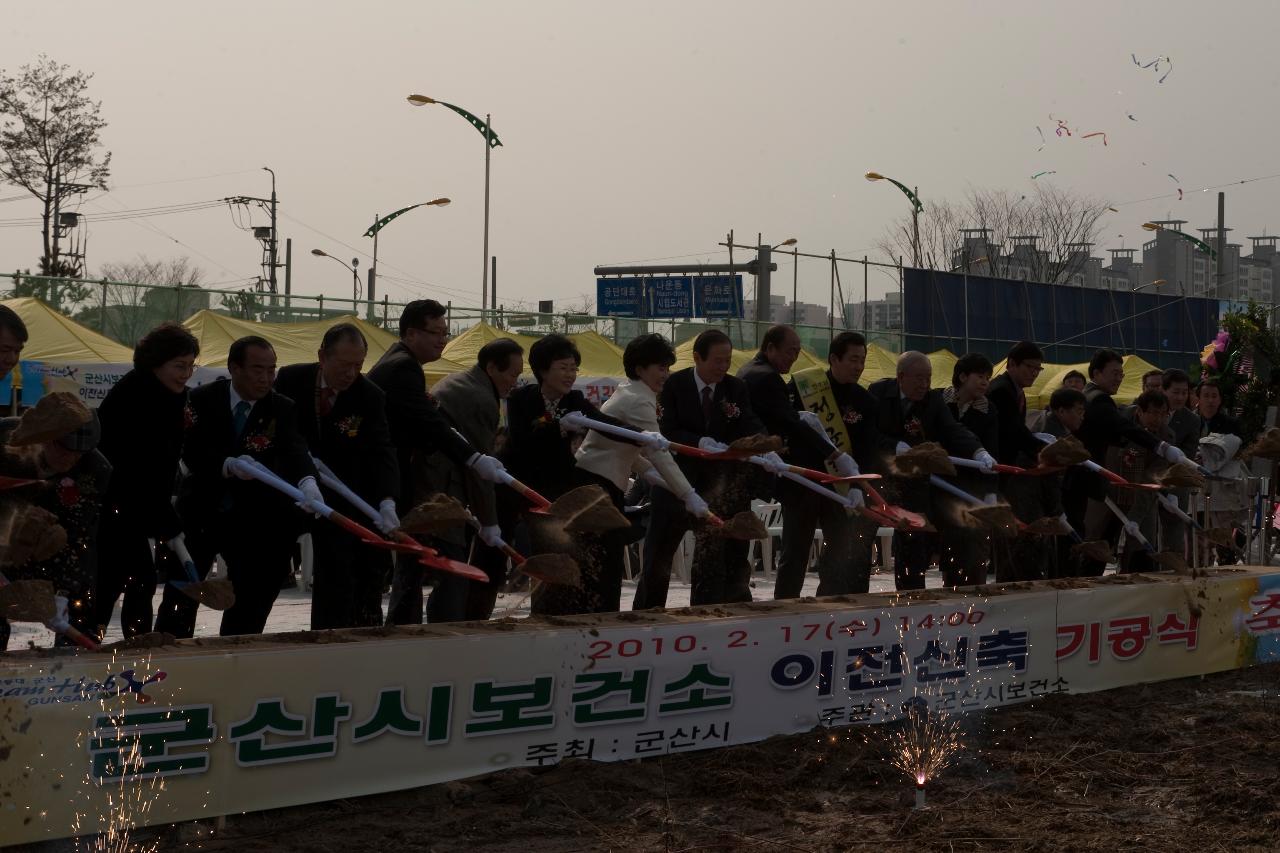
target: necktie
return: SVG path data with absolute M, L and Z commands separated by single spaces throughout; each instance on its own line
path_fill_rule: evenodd
M 712 415 L 712 399 L 713 391 L 710 386 L 703 386 L 701 393 L 701 402 L 704 418 L 704 422 L 709 428 Z
M 242 400 L 237 403 L 234 409 L 233 418 L 233 427 L 234 437 L 239 439 L 243 433 L 252 407 L 252 403 Z
M 322 417 L 326 417 L 332 412 L 337 392 L 333 388 L 325 387 L 320 389 L 318 412 Z

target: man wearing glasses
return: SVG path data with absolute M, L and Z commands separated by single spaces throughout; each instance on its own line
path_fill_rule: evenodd
M 367 376 L 386 394 L 386 410 L 392 443 L 396 446 L 400 475 L 400 491 L 397 502 L 398 515 L 402 518 L 415 506 L 427 497 L 413 482 L 412 461 L 415 456 L 439 451 L 485 480 L 499 482 L 503 466 L 496 458 L 477 452 L 468 441 L 452 428 L 427 390 L 423 365 L 440 359 L 449 336 L 445 307 L 435 300 L 414 300 L 406 305 L 399 321 L 400 340 L 385 352 Z M 423 615 L 422 579 L 424 570 L 414 554 L 397 553 L 387 619 L 388 625 L 421 624 Z
M 1034 342 L 1022 341 L 1015 344 L 1007 354 L 1005 372 L 991 381 L 987 394 L 988 400 L 996 407 L 998 438 L 997 462 L 1034 468 L 1043 443 L 1035 438 L 1027 426 L 1027 409 L 1025 389 L 1033 385 L 1042 371 L 1043 353 Z M 1028 523 L 1047 516 L 1059 516 L 1062 512 L 1059 477 L 1015 476 L 1004 475 L 1001 489 L 1018 519 Z M 1020 536 L 1013 540 L 1003 539 L 997 543 L 996 577 L 998 582 L 1042 579 L 1052 552 L 1044 536 Z

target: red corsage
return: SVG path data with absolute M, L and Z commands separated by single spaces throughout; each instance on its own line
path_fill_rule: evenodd
M 69 477 L 64 477 L 59 480 L 57 487 L 57 494 L 60 504 L 66 507 L 75 507 L 81 500 L 81 493 L 76 481 Z
M 852 425 L 862 421 L 863 415 L 854 409 L 847 409 L 843 411 L 842 416 L 844 423 Z
M 243 439 L 243 443 L 246 449 L 256 453 L 264 452 L 272 446 L 272 441 L 267 435 L 259 433 L 247 436 Z
M 194 427 L 197 422 L 197 418 L 193 408 L 189 403 L 184 405 L 183 416 L 183 420 L 184 430 L 188 430 Z
M 741 413 L 741 409 L 731 401 L 725 400 L 721 402 L 721 409 L 725 418 L 731 420 L 738 418 Z
M 358 415 L 349 415 L 336 423 L 336 428 L 339 434 L 351 438 L 357 437 L 359 428 L 362 422 L 362 416 Z
M 916 437 L 922 436 L 922 424 L 918 417 L 913 416 L 904 423 L 904 431 L 909 435 Z

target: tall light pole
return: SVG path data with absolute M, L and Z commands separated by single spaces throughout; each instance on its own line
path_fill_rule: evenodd
M 915 268 L 920 268 L 921 264 L 919 237 L 919 214 L 923 207 L 918 196 L 918 189 L 913 189 L 898 181 L 873 171 L 865 172 L 865 178 L 869 181 L 887 180 L 901 190 L 907 197 L 912 204 L 913 231 L 912 238 L 913 260 Z
M 270 201 L 271 239 L 269 250 L 269 284 L 272 295 L 277 293 L 277 265 L 278 245 L 277 210 L 276 177 L 274 171 L 268 167 L 261 168 L 271 174 L 272 186 Z
M 792 325 L 795 326 L 798 322 L 798 304 L 797 300 L 798 282 L 798 248 L 795 248 L 798 242 L 797 238 L 792 237 L 785 240 L 771 247 L 771 251 L 784 246 L 793 246 L 793 291 L 792 300 L 793 312 Z
M 380 230 L 392 221 L 407 212 L 422 206 L 446 206 L 452 202 L 448 197 L 440 197 L 433 200 L 404 207 L 380 218 L 376 215 L 373 223 L 363 236 L 373 238 L 373 249 L 372 264 L 369 271 L 368 297 L 371 304 L 376 298 L 376 273 L 378 249 L 378 234 Z
M 482 271 L 482 298 L 481 307 L 483 320 L 483 311 L 488 304 L 489 244 L 490 178 L 490 157 L 492 149 L 502 144 L 491 128 L 490 114 L 486 114 L 483 121 L 463 108 L 419 94 L 411 94 L 407 99 L 411 105 L 418 106 L 436 104 L 447 108 L 463 117 L 485 137 L 486 147 L 485 152 L 484 225 Z
M 318 249 L 312 249 L 311 254 L 315 256 L 329 258 L 334 260 L 345 268 L 351 272 L 353 280 L 353 302 L 352 313 L 358 315 L 357 306 L 359 299 L 359 278 L 357 270 L 359 261 L 358 258 L 353 258 L 350 265 L 338 258 L 328 254 L 322 250 Z

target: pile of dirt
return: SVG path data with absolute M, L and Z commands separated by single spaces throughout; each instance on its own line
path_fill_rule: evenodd
M 943 476 L 956 476 L 956 470 L 947 453 L 946 449 L 936 442 L 923 442 L 892 458 L 891 467 L 894 473 L 908 477 L 925 477 L 933 474 Z
M 573 851 L 795 851 L 833 853 L 853 850 L 1002 851 L 1272 851 L 1280 828 L 1280 779 L 1274 771 L 1280 752 L 1271 734 L 1280 723 L 1280 667 L 1270 666 L 1085 695 L 1047 697 L 1025 705 L 961 716 L 961 749 L 951 766 L 927 785 L 927 808 L 914 810 L 914 785 L 891 765 L 890 726 L 829 729 L 725 749 L 606 764 L 574 759 L 551 767 L 507 770 L 480 778 L 394 793 L 230 817 L 223 832 L 211 833 L 209 823 L 134 832 L 134 843 L 157 842 L 160 851 L 184 849 L 196 837 L 202 850 L 241 853 L 308 853 L 349 849 L 486 853 L 569 853 Z

